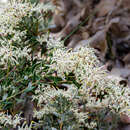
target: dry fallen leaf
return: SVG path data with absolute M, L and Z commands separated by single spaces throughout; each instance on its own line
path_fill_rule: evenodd
M 130 8 L 130 0 L 123 0 L 122 3 L 123 7 L 126 8 Z
M 97 11 L 98 9 L 98 15 L 97 13 L 98 17 L 100 17 L 107 15 L 110 11 L 112 11 L 114 9 L 116 2 L 119 2 L 116 0 L 101 0 L 101 1 L 96 7 Z
M 65 23 L 65 22 L 62 16 L 56 14 L 55 13 L 53 17 L 55 25 L 59 27 L 60 25 L 60 27 L 64 27 Z
M 75 34 L 72 38 L 68 46 L 66 47 L 70 48 L 74 48 L 77 43 L 81 40 L 81 35 Z
M 86 46 L 88 44 L 92 47 L 99 50 L 100 51 L 102 56 L 104 56 L 106 54 L 107 48 L 106 35 L 106 31 L 104 30 L 100 31 L 99 31 L 93 36 L 88 39 L 80 41 L 76 46 L 75 49 L 77 49 L 81 47 L 82 46 Z
M 130 53 L 129 53 L 123 58 L 124 64 L 125 62 L 125 66 L 128 66 L 126 67 L 130 69 Z

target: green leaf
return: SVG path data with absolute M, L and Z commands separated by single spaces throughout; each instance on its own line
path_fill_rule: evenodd
M 13 103 L 8 101 L 4 101 L 0 103 L 3 104 L 3 109 L 6 110 L 12 106 L 13 104 Z
M 53 76 L 49 76 L 45 78 L 48 80 L 53 81 L 55 85 L 58 85 L 61 80 L 62 82 L 62 78 Z
M 33 84 L 29 83 L 28 87 L 23 91 L 25 92 L 28 93 L 26 92 L 31 92 L 35 87 L 31 85 Z

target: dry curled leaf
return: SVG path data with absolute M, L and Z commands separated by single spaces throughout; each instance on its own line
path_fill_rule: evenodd
M 130 68 L 130 53 L 128 53 L 123 59 L 124 62 L 127 67 Z
M 96 8 L 98 11 L 98 16 L 101 17 L 106 15 L 111 11 L 114 9 L 116 2 L 119 2 L 116 0 L 101 0 L 101 1 L 96 7 Z

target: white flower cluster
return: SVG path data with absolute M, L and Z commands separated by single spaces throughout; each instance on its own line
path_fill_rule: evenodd
M 51 35 L 44 38 L 47 43 L 47 47 L 50 49 L 59 48 L 63 48 L 64 47 L 64 43 L 62 42 L 60 37 L 56 37 L 55 35 L 51 34 Z
M 56 96 L 58 96 L 62 95 L 71 101 L 73 101 L 73 106 L 71 109 L 76 116 L 79 121 L 79 123 L 83 122 L 86 126 L 90 128 L 93 127 L 93 128 L 97 126 L 96 122 L 92 122 L 89 124 L 84 122 L 88 118 L 89 118 L 88 114 L 82 111 L 78 112 L 80 108 L 81 110 L 85 105 L 85 109 L 89 109 L 86 111 L 91 112 L 91 110 L 97 111 L 102 109 L 109 108 L 111 113 L 112 112 L 114 113 L 130 115 L 129 106 L 130 108 L 130 92 L 128 87 L 124 87 L 120 85 L 119 84 L 119 80 L 114 78 L 108 78 L 107 72 L 104 68 L 100 63 L 94 53 L 94 49 L 93 49 L 88 46 L 83 48 L 81 48 L 77 51 L 67 50 L 66 48 L 54 47 L 53 55 L 52 60 L 49 71 L 52 70 L 56 71 L 58 76 L 65 80 L 65 73 L 68 74 L 72 72 L 75 76 L 76 77 L 76 81 L 81 84 L 81 86 L 78 90 L 75 85 L 66 85 L 68 89 L 66 91 L 59 89 L 57 90 L 51 86 L 45 87 L 44 85 L 39 87 L 37 87 L 39 88 L 35 91 L 37 96 L 33 96 L 35 97 L 33 98 L 38 100 L 38 106 L 41 108 L 40 111 L 35 111 L 35 112 L 34 116 L 38 118 L 38 119 L 42 119 L 45 114 L 55 113 L 56 110 L 51 106 L 50 108 L 49 103 L 53 102 L 54 101 Z M 84 102 L 84 104 L 79 107 L 78 104 Z M 54 44 L 55 46 L 55 43 L 53 40 Z
M 94 49 L 93 49 L 89 47 L 83 47 L 76 51 L 68 50 L 59 48 L 54 51 L 52 59 L 52 64 L 50 65 L 50 69 L 52 70 L 56 70 L 58 75 L 64 79 L 65 77 L 65 72 L 67 75 L 72 72 L 76 77 L 76 81 L 83 84 L 87 86 L 93 86 L 95 81 L 102 79 L 103 76 L 104 78 L 105 70 L 103 70 L 103 67 L 99 67 L 100 65 L 100 63 L 94 53 Z
M 21 116 L 16 114 L 14 117 L 10 115 L 6 114 L 5 115 L 2 111 L 0 114 L 0 125 L 2 125 L 6 126 L 10 125 L 11 126 L 14 128 L 16 128 L 17 125 L 20 125 L 22 119 L 23 121 L 23 118 L 19 117 Z M 1 129 L 1 126 L 0 127 Z
M 32 130 L 32 122 L 31 125 L 28 126 L 26 122 L 25 122 L 21 125 L 23 126 L 18 126 L 18 130 Z
M 4 10 L 0 15 L 0 36 L 2 37 L 0 41 L 0 58 L 1 64 L 6 64 L 9 60 L 12 64 L 16 63 L 16 65 L 19 57 L 23 58 L 21 57 L 25 56 L 26 58 L 26 56 L 30 58 L 28 55 L 29 50 L 27 48 L 21 49 L 23 48 L 17 48 L 17 47 L 13 45 L 16 41 L 20 46 L 20 43 L 22 47 L 22 44 L 21 37 L 25 37 L 26 33 L 26 31 L 22 31 L 16 30 L 14 29 L 22 19 L 24 17 L 28 15 L 28 14 L 31 15 L 32 11 L 30 10 L 34 8 L 31 4 L 27 3 L 22 4 L 24 3 L 21 2 L 13 1 L 10 3 L 8 3 L 8 4 Z M 12 36 L 10 40 L 9 40 L 5 38 L 9 35 L 11 35 Z
M 57 90 L 54 88 L 49 87 L 45 88 L 45 86 L 41 86 L 44 88 L 44 91 L 39 94 L 39 96 L 35 96 L 34 99 L 37 99 L 39 105 L 37 106 L 41 109 L 37 111 L 35 109 L 34 113 L 34 117 L 35 117 L 40 120 L 43 121 L 43 117 L 46 115 L 54 114 L 54 115 L 59 113 L 55 112 L 58 110 L 54 107 L 53 108 L 53 104 L 54 101 L 58 103 L 59 101 L 55 98 L 58 97 L 60 98 L 61 96 L 66 97 L 64 98 L 68 99 L 68 102 L 74 102 L 68 111 L 74 112 L 73 113 L 76 118 L 76 119 L 78 122 L 78 123 L 74 125 L 78 127 L 82 124 L 84 124 L 87 128 L 91 128 L 92 129 L 96 127 L 97 127 L 97 123 L 101 120 L 88 122 L 85 121 L 92 118 L 89 115 L 89 114 L 94 113 L 98 113 L 98 111 L 103 110 L 109 109 L 111 110 L 106 112 L 110 113 L 111 112 L 119 114 L 119 115 L 124 114 L 130 116 L 129 108 L 130 104 L 129 94 L 129 88 L 124 88 L 121 86 L 117 86 L 117 82 L 113 81 L 106 80 L 103 85 L 104 85 L 104 88 L 97 86 L 96 88 L 86 87 L 78 89 L 74 85 L 70 85 L 67 91 L 61 90 Z M 107 94 L 103 96 L 102 102 L 100 98 L 98 100 L 98 94 L 101 94 L 102 91 L 102 96 L 106 92 Z M 82 103 L 84 104 L 79 106 L 79 104 L 82 104 Z M 105 116 L 107 115 L 103 115 L 105 120 Z M 65 104 L 65 102 L 61 102 L 64 104 Z M 57 106 L 60 107 L 60 106 L 61 105 Z M 124 92 L 123 94 L 121 93 Z M 51 104 L 52 102 L 52 105 L 49 104 Z M 69 121 L 69 116 L 68 119 Z
M 41 11 L 45 12 L 44 11 L 55 9 L 53 8 L 55 7 L 49 4 L 47 4 L 43 6 L 43 4 L 41 3 L 37 4 L 39 5 L 33 4 L 32 4 L 26 0 L 23 2 L 20 0 L 11 0 L 11 2 L 8 2 L 6 7 L 0 16 L 1 21 L 0 19 L 1 32 L 7 30 L 9 31 L 9 29 L 11 30 L 12 28 L 17 26 L 22 19 L 23 17 L 28 16 L 28 17 L 33 16 L 31 15 L 35 12 L 39 13 L 38 12 L 42 13 L 41 12 Z M 10 26 L 11 24 L 11 28 L 9 28 Z
M 9 60 L 11 64 L 18 64 L 18 59 L 24 57 L 29 58 L 30 60 L 31 56 L 29 54 L 30 50 L 29 47 L 25 46 L 28 42 L 28 41 L 22 39 L 26 39 L 28 31 L 30 31 L 23 28 L 22 27 L 22 31 L 20 28 L 21 24 L 19 23 L 23 21 L 23 18 L 27 17 L 28 18 L 33 17 L 33 13 L 34 15 L 35 11 L 39 21 L 39 25 L 41 21 L 43 24 L 43 18 L 42 14 L 45 10 L 45 12 L 50 9 L 51 10 L 52 10 L 52 6 L 50 4 L 46 4 L 46 5 L 41 4 L 35 5 L 37 4 L 31 4 L 31 3 L 26 1 L 22 2 L 21 0 L 12 0 L 10 3 L 9 1 L 6 7 L 0 15 L 0 64 L 7 64 Z M 40 14 L 37 14 L 38 13 Z
M 62 49 L 56 49 L 53 54 L 52 60 L 52 64 L 50 65 L 50 69 L 57 71 L 57 75 L 63 78 L 64 80 L 65 76 L 65 73 L 68 74 L 72 72 L 76 77 L 76 81 L 77 81 L 81 84 L 81 88 L 78 91 L 84 95 L 79 98 L 87 102 L 86 106 L 91 107 L 108 107 L 117 112 L 121 114 L 122 113 L 127 113 L 127 115 L 130 115 L 129 109 L 130 107 L 130 91 L 128 87 L 123 88 L 125 87 L 119 85 L 119 80 L 109 79 L 106 70 L 102 67 L 94 54 L 94 50 L 88 47 L 83 47 L 78 50 L 79 51 L 74 52 L 70 50 Z M 100 101 L 100 98 L 96 98 L 99 96 L 97 95 L 104 95 L 102 101 Z
M 33 100 L 37 99 L 38 101 L 38 106 L 41 107 L 43 102 L 46 103 L 50 102 L 55 96 L 57 96 L 63 95 L 67 98 L 70 98 L 72 100 L 77 93 L 78 92 L 75 86 L 73 85 L 69 85 L 69 89 L 66 91 L 65 91 L 61 89 L 58 90 L 58 91 L 54 88 L 52 88 L 52 87 L 48 85 L 46 88 L 45 85 L 41 85 L 43 86 L 38 86 L 37 90 L 35 92 L 36 95 L 33 96 Z M 40 88 L 42 89 L 39 89 Z
M 0 59 L 1 63 L 0 64 L 2 64 L 6 65 L 8 63 L 14 64 L 18 64 L 18 59 L 24 57 L 28 58 L 29 60 L 30 58 L 30 56 L 28 54 L 30 51 L 31 50 L 26 47 L 23 48 L 23 49 L 15 47 L 16 46 L 12 46 L 13 41 L 11 41 L 7 40 L 9 41 L 3 41 L 1 42 L 0 53 L 0 57 L 3 57 Z
M 1 26 L 3 21 L 7 26 L 8 24 L 8 28 L 11 24 L 12 27 L 15 27 L 19 22 L 20 21 L 22 20 L 20 19 L 28 15 L 30 16 L 32 15 L 32 11 L 31 11 L 34 7 L 31 5 L 33 4 L 27 3 L 22 4 L 21 2 L 13 1 L 10 3 L 11 2 L 7 3 L 7 6 L 3 12 L 0 17 L 2 20 L 1 19 L 0 24 Z
M 26 121 L 24 121 L 24 122 L 21 127 L 21 121 L 22 121 L 25 119 L 21 117 L 20 114 L 16 114 L 15 116 L 12 116 L 8 114 L 6 114 L 2 112 L 0 114 L 0 128 L 2 128 L 1 125 L 6 126 L 11 126 L 11 128 L 15 128 L 18 127 L 18 130 L 31 130 L 32 127 L 32 123 L 28 126 Z

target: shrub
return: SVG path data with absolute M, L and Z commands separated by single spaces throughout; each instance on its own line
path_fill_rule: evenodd
M 60 130 L 99 129 L 115 129 L 120 121 L 120 115 L 123 114 L 130 115 L 129 109 L 130 103 L 129 92 L 130 92 L 128 87 L 119 86 L 118 79 L 114 80 L 108 78 L 107 72 L 95 56 L 95 50 L 87 46 L 76 51 L 64 47 L 62 41 L 48 34 L 48 28 L 54 7 L 48 3 L 44 5 L 32 3 L 25 1 L 11 1 L 0 17 L 0 69 L 1 67 L 0 76 L 0 127 L 9 129 L 14 128 L 21 130 L 24 129 L 28 129 Z M 33 110 L 32 117 L 28 119 L 24 111 L 30 103 Z

